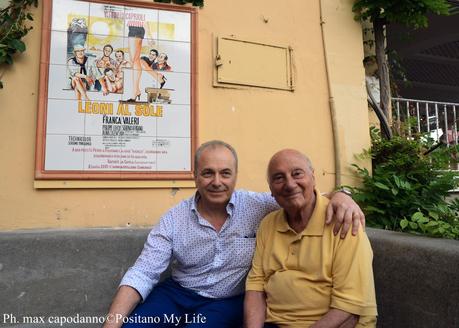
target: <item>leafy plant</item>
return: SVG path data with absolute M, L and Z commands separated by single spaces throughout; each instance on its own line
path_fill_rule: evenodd
M 371 131 L 372 147 L 360 156 L 371 156 L 373 164 L 373 171 L 371 175 L 367 169 L 354 165 L 363 182 L 361 187 L 350 187 L 353 191 L 353 197 L 362 207 L 366 215 L 368 225 L 386 229 L 426 234 L 432 236 L 459 239 L 459 200 L 448 201 L 447 197 L 450 191 L 459 185 L 456 172 L 445 169 L 457 152 L 459 147 L 453 147 L 438 149 L 427 156 L 423 154 L 433 145 L 433 140 L 420 135 L 409 138 L 396 136 L 389 140 L 381 138 L 378 130 L 372 127 Z
M 11 0 L 8 6 L 0 10 L 0 66 L 5 64 L 9 65 L 13 64 L 13 56 L 18 52 L 23 53 L 26 49 L 26 45 L 21 39 L 33 28 L 27 25 L 27 21 L 33 21 L 33 16 L 28 11 L 31 5 L 37 7 L 38 3 L 38 0 Z M 0 89 L 3 88 L 3 84 L 1 80 L 1 73 L 0 78 Z

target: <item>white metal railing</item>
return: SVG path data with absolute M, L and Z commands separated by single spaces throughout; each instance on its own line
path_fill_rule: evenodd
M 458 131 L 459 107 L 459 103 L 440 102 L 401 98 L 392 98 L 392 110 L 394 119 L 393 123 L 398 129 L 403 122 L 405 124 L 409 135 L 414 131 L 421 133 L 428 133 L 432 138 L 438 142 L 441 140 L 448 145 L 457 145 L 459 141 Z M 411 126 L 413 124 L 416 126 Z

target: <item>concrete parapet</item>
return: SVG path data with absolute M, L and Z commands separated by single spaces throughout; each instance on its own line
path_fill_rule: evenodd
M 37 231 L 5 232 L 0 233 L 0 288 L 1 292 L 0 303 L 1 315 L 10 313 L 17 317 L 18 321 L 25 316 L 68 316 L 77 314 L 84 315 L 103 315 L 107 310 L 119 282 L 127 268 L 135 261 L 141 250 L 149 229 L 85 229 L 83 230 L 59 230 Z
M 459 327 L 459 259 L 459 241 L 424 237 L 404 233 L 375 229 L 367 229 L 367 233 L 371 242 L 374 254 L 373 264 L 379 316 L 378 317 L 378 327 L 395 327 L 406 328 L 410 327 L 441 328 Z
M 135 260 L 141 250 L 149 229 L 86 229 L 76 230 L 0 232 L 0 302 L 1 316 L 8 314 L 14 315 L 20 324 L 22 317 L 45 316 L 102 316 L 107 310 L 122 275 Z M 421 237 L 407 234 L 368 228 L 367 232 L 374 251 L 374 271 L 379 314 L 378 327 L 459 327 L 459 307 L 456 303 L 459 299 L 459 241 Z M 23 324 L 15 327 L 52 327 L 60 325 Z M 95 327 L 95 325 L 78 325 L 78 327 Z M 5 325 L 4 318 L 0 316 L 0 320 Z M 75 327 L 75 325 L 64 325 L 64 327 Z

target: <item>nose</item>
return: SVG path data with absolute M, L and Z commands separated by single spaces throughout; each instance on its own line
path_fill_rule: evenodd
M 289 191 L 294 189 L 296 186 L 295 180 L 290 176 L 287 176 L 286 178 L 285 185 L 285 189 Z
M 222 182 L 221 183 L 221 178 L 219 174 L 215 174 L 214 178 L 212 182 L 213 185 L 218 187 L 220 186 Z

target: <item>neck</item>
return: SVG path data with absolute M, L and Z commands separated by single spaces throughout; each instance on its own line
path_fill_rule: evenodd
M 304 206 L 300 208 L 285 209 L 285 213 L 287 214 L 287 221 L 289 225 L 295 232 L 300 233 L 306 228 L 314 210 L 316 202 L 316 197 L 315 192 L 312 198 L 310 202 L 309 202 Z
M 226 209 L 227 204 L 218 205 L 212 204 L 210 204 L 206 203 L 202 198 L 198 201 L 197 205 L 198 209 L 201 214 L 206 213 L 213 215 L 211 216 L 221 215 L 225 215 L 227 214 Z
M 219 232 L 226 221 L 228 215 L 226 211 L 226 204 L 222 205 L 215 205 L 206 203 L 201 197 L 197 204 L 197 208 L 201 216 L 206 220 L 214 227 L 217 232 Z

